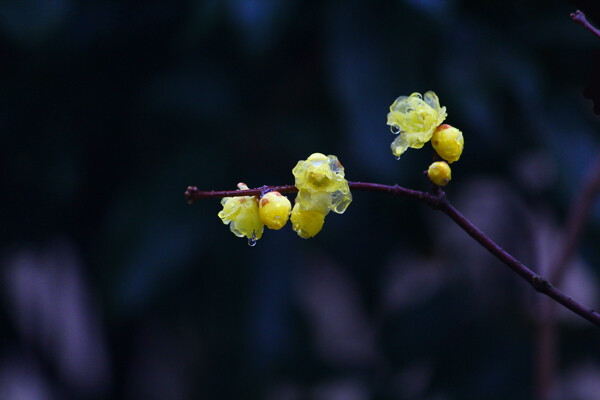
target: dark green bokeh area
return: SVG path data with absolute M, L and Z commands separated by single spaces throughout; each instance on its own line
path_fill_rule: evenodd
M 570 19 L 571 5 L 561 2 L 530 1 L 476 2 L 449 0 L 366 2 L 281 0 L 181 1 L 17 0 L 0 3 L 0 212 L 4 228 L 0 234 L 0 399 L 263 399 L 267 400 L 468 399 L 529 399 L 536 393 L 535 341 L 539 295 L 442 215 L 412 200 L 358 191 L 345 215 L 329 214 L 321 233 L 311 240 L 300 239 L 290 228 L 266 232 L 254 248 L 235 236 L 218 220 L 219 200 L 203 200 L 187 206 L 183 194 L 189 184 L 204 190 L 233 190 L 240 181 L 252 186 L 293 184 L 292 167 L 315 151 L 339 156 L 349 180 L 399 185 L 429 191 L 423 172 L 432 160 L 431 146 L 407 151 L 398 162 L 388 148 L 394 137 L 385 123 L 389 105 L 400 95 L 434 90 L 449 113 L 446 122 L 462 129 L 466 141 L 462 158 L 452 166 L 453 179 L 446 191 L 452 203 L 503 247 L 542 275 L 560 247 L 566 211 L 599 149 L 600 122 L 582 93 L 592 74 L 592 57 L 600 42 Z M 554 392 L 561 399 L 592 400 L 600 391 L 598 328 L 560 309 Z M 562 288 L 579 301 L 598 308 L 600 208 L 596 207 Z

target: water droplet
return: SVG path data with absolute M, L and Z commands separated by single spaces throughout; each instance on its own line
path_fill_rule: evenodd
M 395 158 L 396 160 L 400 160 L 401 157 L 400 156 L 396 156 Z
M 256 244 L 257 240 L 256 239 L 256 235 L 254 231 L 251 239 L 250 237 L 248 240 L 248 244 L 250 247 L 254 247 Z
M 396 125 L 391 125 L 390 129 L 393 134 L 398 134 L 400 132 L 400 128 Z

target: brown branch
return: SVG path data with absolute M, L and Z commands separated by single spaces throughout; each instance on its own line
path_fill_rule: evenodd
M 440 210 L 445 213 L 451 218 L 472 237 L 501 261 L 530 284 L 537 291 L 544 294 L 553 299 L 570 310 L 596 325 L 600 326 L 600 314 L 569 297 L 556 288 L 548 281 L 542 277 L 536 274 L 495 243 L 447 202 Z
M 600 154 L 589 172 L 583 187 L 571 203 L 566 219 L 563 244 L 560 248 L 554 263 L 550 265 L 546 275 L 558 286 L 562 283 L 570 262 L 578 246 L 589 215 L 600 190 Z M 557 331 L 555 303 L 548 301 L 544 297 L 539 305 L 536 324 L 537 331 L 536 335 L 535 368 L 537 392 L 535 397 L 539 400 L 550 399 L 552 386 L 555 381 L 557 364 L 559 332 Z
M 281 193 L 295 193 L 299 190 L 293 185 L 285 185 L 281 186 L 264 186 L 255 189 L 222 191 L 200 191 L 196 186 L 189 186 L 184 194 L 189 205 L 190 204 L 197 200 L 207 198 L 221 198 L 226 197 L 249 196 L 261 196 L 270 191 L 277 191 Z
M 245 190 L 213 191 L 200 191 L 196 186 L 189 186 L 184 194 L 189 205 L 197 200 L 207 198 L 216 198 L 246 196 L 261 196 L 270 191 L 277 191 L 281 193 L 295 193 L 299 190 L 293 185 L 284 185 L 280 186 L 263 186 L 258 188 Z M 392 186 L 373 183 L 348 182 L 350 189 L 389 193 L 396 196 L 411 197 L 429 204 L 437 201 L 434 196 L 425 192 L 404 188 L 397 185 Z
M 590 23 L 588 21 L 584 13 L 579 10 L 578 10 L 574 12 L 576 13 L 571 13 L 570 15 L 573 21 L 581 25 L 591 32 L 597 37 L 600 38 L 600 31 L 596 28 Z
M 397 185 L 392 186 L 372 183 L 348 182 L 350 187 L 355 190 L 361 190 L 385 193 L 400 196 L 413 198 L 422 202 L 433 208 L 441 211 L 447 215 L 459 226 L 486 249 L 528 283 L 537 291 L 546 295 L 570 310 L 596 325 L 600 326 L 600 314 L 567 296 L 542 277 L 536 274 L 508 253 L 482 232 L 448 202 L 443 191 L 439 190 L 434 194 L 404 188 Z M 204 198 L 212 198 L 261 195 L 269 191 L 276 190 L 282 193 L 293 193 L 298 191 L 292 184 L 285 186 L 265 186 L 256 189 L 228 191 L 200 191 L 195 187 L 189 186 L 185 193 L 188 203 Z

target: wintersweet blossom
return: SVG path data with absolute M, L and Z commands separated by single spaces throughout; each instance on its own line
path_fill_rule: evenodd
M 443 122 L 447 115 L 445 107 L 441 107 L 437 95 L 432 91 L 427 91 L 423 97 L 418 93 L 414 93 L 409 96 L 399 96 L 390 107 L 390 111 L 387 116 L 387 122 L 393 134 L 398 134 L 398 136 L 391 144 L 392 152 L 398 159 L 409 147 L 419 149 L 430 140 L 435 129 Z

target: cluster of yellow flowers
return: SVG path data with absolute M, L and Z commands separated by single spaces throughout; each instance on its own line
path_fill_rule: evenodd
M 237 237 L 246 237 L 252 246 L 261 238 L 265 225 L 270 229 L 277 230 L 285 226 L 291 215 L 292 229 L 302 238 L 314 237 L 322 229 L 326 215 L 331 211 L 340 214 L 346 210 L 352 200 L 352 196 L 344 173 L 344 169 L 336 156 L 314 153 L 305 160 L 299 161 L 292 171 L 298 192 L 293 209 L 289 200 L 277 191 L 266 192 L 260 199 L 256 196 L 240 196 L 223 198 L 221 202 L 223 208 L 218 214 L 224 224 L 229 224 L 231 230 Z M 459 160 L 464 146 L 464 139 L 461 131 L 447 124 L 442 124 L 447 115 L 445 107 L 441 107 L 437 95 L 430 90 L 422 96 L 418 93 L 398 97 L 391 106 L 387 118 L 387 124 L 391 126 L 391 131 L 399 136 L 391 143 L 392 153 L 398 158 L 409 148 L 421 148 L 430 140 L 437 155 L 446 161 L 437 161 L 431 164 L 428 170 L 428 177 L 435 185 L 444 186 L 451 180 L 451 170 L 448 164 Z M 238 190 L 248 190 L 247 184 L 239 183 Z
M 320 153 L 314 153 L 304 161 L 299 161 L 292 171 L 295 178 L 295 185 L 299 190 L 291 217 L 294 231 L 302 238 L 310 238 L 317 234 L 322 228 L 325 216 L 331 211 L 341 214 L 346 210 L 352 199 L 347 180 L 344 176 L 344 169 L 335 155 L 326 156 Z
M 451 170 L 448 164 L 456 161 L 460 158 L 464 145 L 464 139 L 461 131 L 447 124 L 442 124 L 447 115 L 445 107 L 441 107 L 437 95 L 430 90 L 422 96 L 418 93 L 414 93 L 409 96 L 399 96 L 390 107 L 390 111 L 387 116 L 387 123 L 393 133 L 399 135 L 391 144 L 392 153 L 398 158 L 409 148 L 421 149 L 429 140 L 438 155 L 444 160 L 435 162 L 429 167 L 428 176 L 433 183 L 440 186 L 444 186 L 451 180 Z
M 299 161 L 292 171 L 295 177 L 295 185 L 299 190 L 293 210 L 289 200 L 279 192 L 275 191 L 268 192 L 259 199 L 255 196 L 225 197 L 221 202 L 223 208 L 218 214 L 224 224 L 229 224 L 231 230 L 237 237 L 247 237 L 249 245 L 254 245 L 261 237 L 265 225 L 270 229 L 277 230 L 285 226 L 291 214 L 291 218 L 293 230 L 302 238 L 309 238 L 314 236 L 321 230 L 324 223 L 325 216 L 331 211 L 341 214 L 346 210 L 352 199 L 348 183 L 344 177 L 344 169 L 335 155 L 326 156 L 320 153 L 314 153 L 306 160 Z M 247 186 L 243 183 L 238 183 L 238 190 L 248 190 Z

